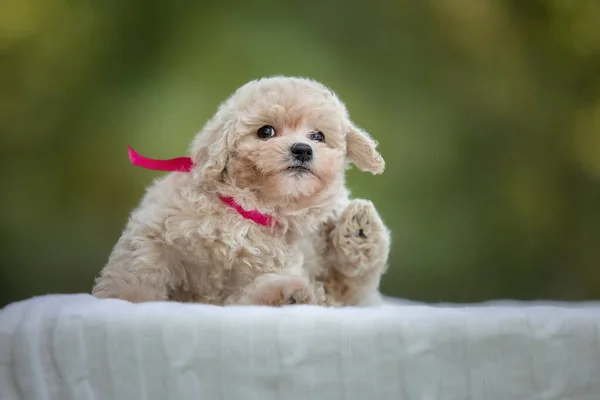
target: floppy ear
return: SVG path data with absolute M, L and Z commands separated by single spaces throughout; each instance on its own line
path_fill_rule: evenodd
M 199 167 L 199 171 L 206 179 L 215 180 L 219 179 L 226 167 L 229 156 L 229 143 L 231 139 L 231 132 L 234 128 L 235 122 L 230 119 L 225 119 L 223 123 L 223 118 L 215 118 L 209 121 L 193 141 L 191 147 L 191 157 L 194 164 Z
M 356 165 L 360 170 L 370 172 L 374 174 L 381 174 L 384 170 L 385 166 L 385 162 L 381 155 L 376 151 L 377 142 L 366 132 L 356 126 L 352 123 L 350 123 L 346 138 L 347 152 L 347 156 L 348 160 Z

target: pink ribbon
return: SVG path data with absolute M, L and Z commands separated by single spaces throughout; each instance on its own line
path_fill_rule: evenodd
M 190 157 L 181 157 L 163 160 L 153 159 L 142 156 L 136 152 L 132 147 L 128 146 L 128 152 L 129 158 L 132 164 L 146 169 L 162 171 L 189 172 L 193 168 L 193 163 Z M 238 212 L 243 217 L 260 225 L 269 226 L 273 226 L 273 218 L 256 210 L 246 210 L 232 197 L 227 197 L 219 195 L 219 197 L 224 203 Z
M 193 163 L 190 157 L 180 157 L 171 159 L 161 160 L 147 158 L 137 153 L 132 147 L 128 146 L 128 152 L 129 158 L 133 165 L 152 170 L 183 172 L 188 172 L 193 168 Z

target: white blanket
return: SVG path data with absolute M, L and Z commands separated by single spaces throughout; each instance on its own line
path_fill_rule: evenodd
M 422 305 L 389 305 L 371 308 L 330 309 L 308 306 L 292 306 L 280 309 L 261 307 L 231 307 L 170 303 L 132 304 L 117 300 L 100 300 L 84 294 L 43 296 L 10 305 L 0 312 L 0 399 L 95 399 L 99 400 L 174 399 L 286 399 L 358 399 L 362 400 L 403 399 L 502 400 L 541 399 L 600 400 L 600 305 L 550 305 L 517 304 L 470 307 L 437 307 Z

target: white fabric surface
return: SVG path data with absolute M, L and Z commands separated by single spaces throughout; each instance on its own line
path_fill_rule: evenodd
M 308 306 L 293 306 L 280 309 L 257 307 L 230 307 L 169 303 L 132 304 L 117 300 L 98 300 L 88 295 L 45 295 L 10 305 L 0 312 L 0 399 L 100 399 L 261 399 L 356 399 L 365 400 L 394 399 L 527 400 L 542 399 L 600 400 L 600 308 L 597 304 L 577 305 L 548 305 L 519 304 L 458 307 L 390 304 L 373 308 L 330 309 Z

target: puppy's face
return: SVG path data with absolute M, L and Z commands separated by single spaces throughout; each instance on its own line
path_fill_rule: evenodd
M 333 104 L 328 104 L 325 98 L 315 98 L 314 94 L 298 93 L 293 90 L 288 92 L 284 90 L 265 93 L 245 110 L 239 112 L 238 117 L 244 123 L 239 123 L 236 132 L 237 137 L 231 153 L 227 169 L 237 186 L 254 190 L 265 198 L 318 196 L 325 188 L 334 188 L 342 184 L 345 161 L 345 141 L 342 129 L 343 117 Z
M 280 199 L 317 199 L 328 193 L 337 192 L 343 184 L 343 176 L 348 159 L 372 172 L 381 172 L 384 162 L 375 150 L 375 144 L 368 135 L 355 127 L 349 120 L 344 106 L 333 93 L 320 84 L 306 79 L 277 77 L 253 81 L 239 89 L 221 108 L 196 139 L 192 149 L 192 157 L 197 164 L 201 165 L 204 176 L 210 179 L 228 179 L 232 185 L 241 189 L 249 189 L 265 201 Z

